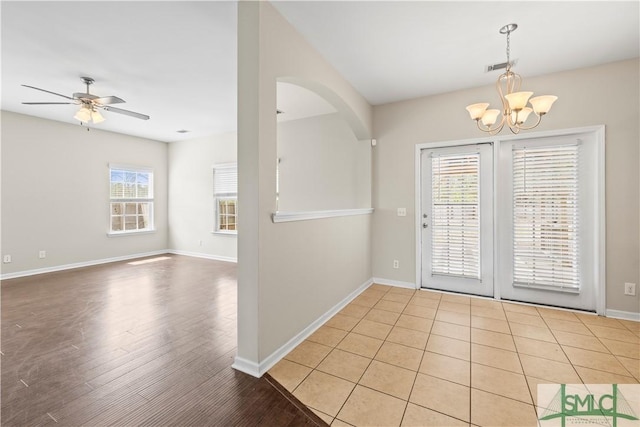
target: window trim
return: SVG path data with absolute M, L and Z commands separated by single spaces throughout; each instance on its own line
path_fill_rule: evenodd
M 108 213 L 107 217 L 108 229 L 106 233 L 108 237 L 119 237 L 146 234 L 151 234 L 156 232 L 155 221 L 155 175 L 153 167 L 143 166 L 138 166 L 129 164 L 109 163 L 107 168 L 108 178 L 108 190 L 109 194 L 107 203 L 108 205 Z M 111 204 L 115 202 L 128 203 L 150 203 L 150 227 L 143 229 L 115 231 L 111 229 L 112 225 Z M 123 171 L 149 173 L 150 175 L 150 197 L 146 198 L 111 198 L 111 170 L 119 170 Z
M 215 234 L 231 236 L 237 236 L 238 232 L 238 205 L 237 182 L 238 177 L 237 174 L 237 163 L 226 163 L 214 164 L 212 167 L 212 179 L 213 209 L 214 213 L 212 234 Z M 236 230 L 220 230 L 220 221 L 219 200 L 235 200 L 235 208 Z M 216 187 L 215 174 L 217 169 L 228 170 L 235 170 L 236 175 L 235 180 L 236 191 L 234 192 L 225 191 L 216 192 Z

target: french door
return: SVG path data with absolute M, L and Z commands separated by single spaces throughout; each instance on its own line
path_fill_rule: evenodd
M 426 145 L 419 148 L 419 173 L 420 221 L 417 229 L 421 287 L 479 295 L 494 296 L 500 299 L 534 303 L 593 311 L 604 314 L 604 127 L 527 136 L 522 135 L 496 138 L 490 143 L 460 145 L 435 148 Z
M 493 160 L 491 144 L 476 144 L 465 146 L 427 149 L 421 150 L 421 183 L 422 190 L 421 223 L 422 287 L 450 291 L 489 296 L 493 294 Z
M 502 143 L 499 152 L 499 160 L 501 167 L 501 177 L 498 182 L 498 210 L 501 226 L 497 231 L 500 244 L 498 269 L 501 279 L 500 295 L 502 299 L 529 302 L 594 311 L 596 307 L 597 234 L 593 232 L 596 226 L 597 195 L 595 179 L 596 173 L 595 137 L 593 132 L 569 135 L 538 138 L 525 138 Z

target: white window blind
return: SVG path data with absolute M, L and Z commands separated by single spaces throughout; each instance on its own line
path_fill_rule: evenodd
M 233 195 L 237 194 L 237 164 L 232 164 L 214 165 L 214 195 Z
M 469 154 L 441 155 L 432 158 L 432 197 L 431 240 L 432 274 L 450 275 L 480 279 L 480 253 L 479 246 L 480 242 L 479 193 L 479 153 L 470 153 Z
M 238 184 L 237 173 L 237 163 L 230 164 L 221 164 L 215 165 L 213 169 L 214 191 L 214 202 L 215 206 L 214 219 L 214 232 L 236 234 L 237 232 L 237 188 Z
M 580 290 L 579 273 L 579 250 L 578 169 L 579 145 L 566 145 L 531 148 L 513 148 L 513 275 L 514 285 L 547 288 L 572 292 L 576 292 Z

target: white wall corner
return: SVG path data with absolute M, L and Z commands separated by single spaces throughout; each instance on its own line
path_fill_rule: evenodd
M 304 329 L 267 357 L 255 367 L 253 371 L 244 369 L 251 369 L 247 366 L 255 363 L 244 360 L 239 361 L 237 356 L 236 361 L 232 367 L 248 374 L 259 377 L 266 373 L 272 367 L 297 346 L 301 343 L 348 304 L 365 290 L 374 283 L 373 279 L 368 279 L 341 301 L 335 305 Z
M 373 279 L 373 283 L 403 288 L 413 289 L 417 289 L 418 288 L 416 284 L 411 282 L 407 282 L 388 279 L 374 277 Z
M 606 317 L 616 318 L 619 319 L 636 321 L 640 322 L 640 312 L 630 312 L 617 310 L 607 309 L 606 312 Z

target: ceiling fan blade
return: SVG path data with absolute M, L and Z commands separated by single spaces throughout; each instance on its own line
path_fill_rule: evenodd
M 122 99 L 118 97 L 114 96 L 108 96 L 104 97 L 100 97 L 93 100 L 103 105 L 115 104 L 120 103 L 124 103 L 126 102 Z
M 99 96 L 88 93 L 83 93 L 77 92 L 73 94 L 73 98 L 75 99 L 79 99 L 94 100 L 98 98 L 98 97 Z
M 21 104 L 30 105 L 62 105 L 75 104 L 77 103 L 71 102 L 24 102 Z
M 106 111 L 108 111 L 126 115 L 144 120 L 148 120 L 150 117 L 147 115 L 118 108 L 109 106 L 102 106 L 100 107 Z
M 33 89 L 48 93 L 58 96 L 63 97 L 67 99 L 74 100 L 74 98 L 64 95 L 50 91 L 32 86 L 26 85 L 23 84 L 22 86 Z

